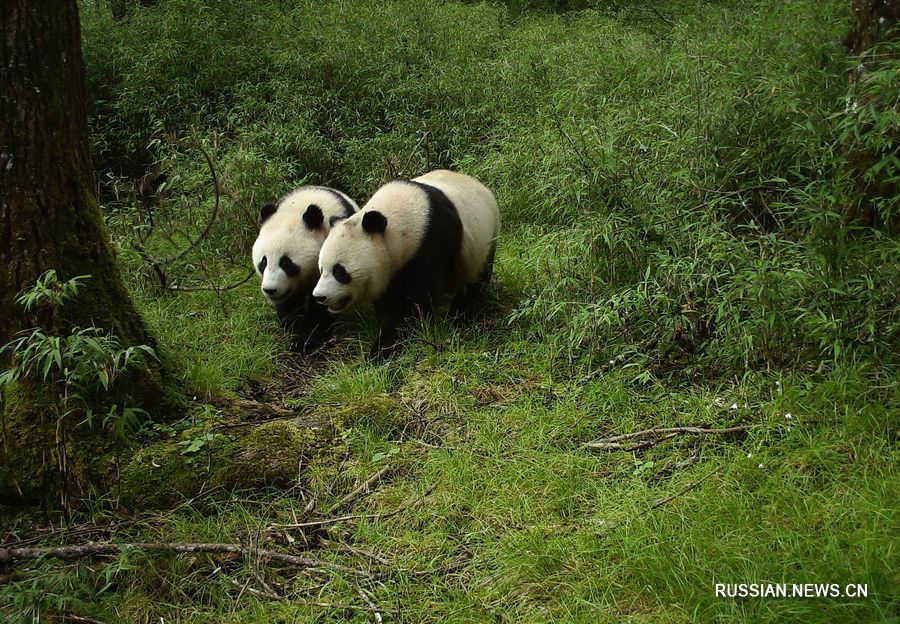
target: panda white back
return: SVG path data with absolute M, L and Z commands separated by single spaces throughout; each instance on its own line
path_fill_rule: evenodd
M 499 232 L 499 208 L 491 191 L 473 177 L 448 170 L 436 170 L 418 177 L 413 180 L 432 186 L 443 192 L 457 209 L 463 228 L 463 232 L 460 255 L 462 273 L 461 280 L 464 286 L 475 282 L 481 274 L 495 245 Z

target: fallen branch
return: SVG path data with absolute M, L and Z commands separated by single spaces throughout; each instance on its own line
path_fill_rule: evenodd
M 248 593 L 257 597 L 262 598 L 279 601 L 285 601 L 284 597 L 272 591 L 262 590 L 255 588 L 249 585 L 249 578 L 246 584 L 241 583 L 236 579 L 232 578 L 230 582 L 241 590 L 241 594 L 246 591 Z M 238 597 L 240 599 L 240 593 Z
M 639 441 L 633 444 L 616 442 L 600 441 L 592 442 L 585 445 L 590 448 L 606 450 L 615 450 L 636 451 L 646 449 L 659 443 L 673 438 L 679 435 L 678 433 L 669 433 L 668 435 L 653 439 Z
M 675 22 L 661 13 L 655 8 L 651 7 L 650 9 L 657 17 L 663 21 L 668 25 L 673 27 L 677 25 Z
M 332 541 L 320 536 L 319 541 L 323 547 L 328 547 L 333 545 L 339 550 L 343 552 L 372 560 L 386 567 L 392 567 L 394 564 L 389 560 L 375 553 L 353 546 L 341 541 Z
M 406 172 L 408 172 L 413 158 L 415 154 L 424 141 L 426 140 L 431 131 L 425 130 L 411 151 L 400 173 L 402 176 L 410 175 Z
M 731 427 L 717 429 L 692 426 L 647 429 L 641 431 L 618 435 L 590 442 L 584 443 L 584 447 L 603 450 L 638 450 L 672 438 L 682 434 L 707 435 L 722 435 L 747 431 L 758 427 L 761 425 L 739 425 Z M 622 441 L 634 439 L 649 435 L 660 436 L 654 439 L 641 441 L 632 446 L 621 444 Z
M 382 616 L 381 611 L 370 598 L 368 594 L 360 587 L 357 587 L 357 593 L 361 596 L 363 600 L 372 610 L 376 624 L 382 624 L 383 620 Z
M 389 465 L 386 465 L 353 490 L 338 501 L 328 509 L 327 513 L 331 514 L 333 513 L 348 503 L 353 501 L 361 495 L 368 492 L 370 488 L 389 472 L 393 467 Z
M 238 544 L 205 543 L 90 543 L 86 544 L 56 547 L 26 548 L 0 548 L 0 563 L 39 559 L 46 556 L 54 557 L 66 561 L 70 561 L 88 557 L 118 554 L 128 550 L 141 550 L 155 552 L 225 554 L 237 555 L 245 559 L 256 558 L 306 568 L 321 568 L 363 575 L 370 573 L 345 566 L 317 559 L 266 550 L 251 549 Z

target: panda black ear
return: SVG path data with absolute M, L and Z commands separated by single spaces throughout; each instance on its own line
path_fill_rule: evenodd
M 339 215 L 332 215 L 329 219 L 329 227 L 333 228 L 337 223 L 347 218 Z
M 261 225 L 277 211 L 277 207 L 276 204 L 270 202 L 263 205 L 260 212 L 259 224 Z
M 384 234 L 387 224 L 387 219 L 383 214 L 377 211 L 367 211 L 363 214 L 362 223 L 363 230 L 369 233 L 375 233 Z
M 310 204 L 307 209 L 302 218 L 303 218 L 304 223 L 308 229 L 313 230 L 320 228 L 324 220 L 324 216 L 320 207 L 315 204 Z

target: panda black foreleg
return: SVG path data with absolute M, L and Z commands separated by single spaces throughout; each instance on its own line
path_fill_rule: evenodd
M 322 345 L 330 336 L 330 332 L 335 320 L 324 307 L 316 304 L 309 295 L 300 295 L 280 304 L 276 308 L 281 325 L 291 336 L 291 352 L 310 352 Z
M 331 336 L 336 319 L 334 315 L 330 314 L 325 307 L 315 302 L 310 295 L 307 299 L 303 319 L 294 329 L 292 343 L 292 350 L 309 353 L 322 346 Z
M 383 361 L 391 357 L 396 350 L 400 329 L 405 322 L 419 311 L 428 315 L 433 309 L 428 293 L 424 291 L 415 296 L 387 296 L 383 297 L 375 303 L 375 310 L 378 323 L 378 331 L 374 342 L 369 352 L 368 357 L 377 361 Z
M 404 320 L 404 306 L 389 298 L 384 297 L 375 302 L 375 312 L 378 325 L 375 339 L 367 355 L 368 359 L 381 362 L 389 358 L 395 351 L 400 326 Z

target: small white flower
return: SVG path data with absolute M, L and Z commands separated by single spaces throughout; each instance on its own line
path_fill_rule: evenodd
M 748 452 L 746 456 L 748 459 L 753 457 L 753 456 L 752 452 Z
M 609 362 L 610 365 L 612 365 L 616 362 L 615 361 L 614 359 L 610 359 Z
M 781 384 L 779 380 L 778 382 L 776 379 L 775 385 L 779 387 L 780 387 Z
M 743 408 L 747 408 L 748 406 L 748 404 L 747 403 L 743 403 Z
M 737 403 L 733 403 L 730 409 L 732 410 L 736 410 L 738 409 L 738 405 Z
M 784 416 L 785 419 L 789 421 L 793 419 L 793 417 L 791 413 L 786 413 Z
M 761 469 L 765 466 L 764 465 L 763 463 L 759 463 L 758 466 L 759 469 Z

